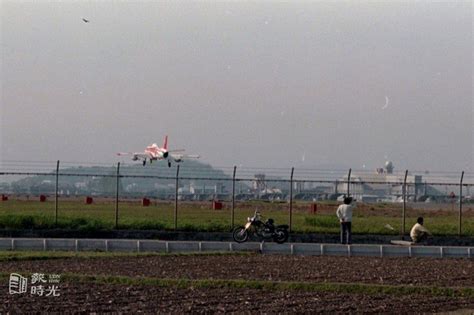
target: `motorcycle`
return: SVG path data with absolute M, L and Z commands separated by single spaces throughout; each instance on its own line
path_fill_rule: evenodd
M 256 210 L 253 217 L 248 217 L 245 226 L 240 226 L 236 227 L 233 231 L 233 238 L 235 242 L 241 243 L 246 242 L 251 234 L 258 236 L 261 240 L 265 240 L 272 239 L 277 243 L 281 244 L 287 241 L 289 235 L 288 231 L 289 225 L 274 225 L 274 220 L 270 218 L 267 221 L 263 222 L 262 218 L 259 212 Z

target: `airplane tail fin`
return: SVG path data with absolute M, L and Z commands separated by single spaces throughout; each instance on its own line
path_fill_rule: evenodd
M 168 147 L 168 136 L 166 135 L 164 139 L 163 147 L 166 151 L 168 149 L 167 145 Z

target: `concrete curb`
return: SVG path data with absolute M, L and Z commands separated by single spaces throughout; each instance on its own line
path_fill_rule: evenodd
M 308 243 L 289 243 L 283 244 L 250 242 L 241 244 L 233 242 L 166 241 L 150 240 L 108 239 L 59 239 L 37 238 L 0 238 L 0 251 L 24 250 L 45 251 L 82 251 L 127 252 L 153 252 L 174 253 L 251 251 L 269 254 L 345 256 L 400 257 L 460 258 L 474 259 L 474 247 L 438 246 L 409 246 L 362 244 L 349 245 Z
M 121 230 L 99 231 L 81 231 L 61 229 L 39 230 L 24 230 L 0 229 L 0 238 L 59 238 L 82 239 L 124 239 L 147 240 L 179 241 L 224 242 L 233 242 L 232 233 L 224 232 L 195 232 L 173 231 L 139 230 Z M 289 242 L 294 243 L 307 243 L 340 244 L 340 234 L 300 233 L 291 233 L 289 237 Z M 431 241 L 432 246 L 464 246 L 469 247 L 474 245 L 474 237 L 466 236 L 461 237 L 455 236 L 434 236 Z M 401 235 L 379 235 L 353 234 L 352 239 L 355 244 L 389 244 L 394 239 L 400 239 Z M 259 241 L 257 238 L 251 241 Z M 410 238 L 407 234 L 406 239 Z

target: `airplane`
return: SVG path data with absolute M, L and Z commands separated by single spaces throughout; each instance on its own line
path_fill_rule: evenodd
M 171 167 L 171 162 L 173 159 L 176 163 L 180 163 L 184 159 L 199 158 L 199 155 L 188 155 L 177 152 L 183 152 L 183 149 L 175 150 L 168 150 L 168 136 L 166 135 L 163 143 L 163 147 L 159 147 L 156 143 L 147 146 L 143 152 L 121 152 L 116 154 L 120 156 L 127 155 L 132 155 L 132 160 L 135 161 L 139 160 L 143 160 L 142 164 L 145 166 L 148 158 L 150 164 L 155 160 L 167 160 L 168 164 L 168 167 Z

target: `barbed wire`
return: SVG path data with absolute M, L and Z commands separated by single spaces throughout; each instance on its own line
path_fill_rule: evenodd
M 58 161 L 30 160 L 1 160 L 0 165 L 13 166 L 22 166 L 26 165 L 27 167 L 38 166 L 46 166 L 55 167 L 57 162 Z M 73 166 L 82 167 L 86 166 L 109 167 L 116 167 L 117 163 L 103 162 L 71 161 L 60 161 L 60 166 Z M 285 174 L 290 172 L 292 168 L 286 167 L 263 167 L 241 166 L 236 166 L 237 170 L 241 171 L 244 170 L 250 172 L 257 172 L 261 170 L 272 171 Z M 301 172 L 332 173 L 347 173 L 349 169 L 341 168 L 318 168 L 316 167 L 312 168 L 302 167 L 294 169 Z M 410 173 L 414 173 L 426 175 L 434 174 L 457 175 L 461 174 L 462 171 L 445 171 L 409 170 Z M 195 168 L 212 168 L 216 170 L 229 171 L 233 170 L 234 166 L 212 166 L 204 163 L 202 166 L 192 166 Z M 367 169 L 362 169 L 352 168 L 352 173 L 374 173 L 375 170 Z M 122 166 L 141 166 L 137 163 L 120 161 Z M 398 170 L 393 174 L 403 174 L 406 170 Z M 474 175 L 474 172 L 466 170 L 465 175 Z
M 330 184 L 347 183 L 348 169 L 298 168 L 260 167 L 225 166 L 213 167 L 204 163 L 187 167 L 185 163 L 180 170 L 180 179 L 186 180 L 231 181 L 234 170 L 236 170 L 236 181 L 245 182 L 254 182 L 259 175 L 264 175 L 259 179 L 269 183 L 276 182 L 290 182 L 291 172 L 293 172 L 293 182 L 324 183 Z M 8 176 L 55 176 L 58 161 L 19 160 L 2 160 L 0 164 L 0 175 Z M 117 164 L 75 161 L 59 161 L 60 176 L 93 177 L 116 177 Z M 128 162 L 121 162 L 120 178 L 175 179 L 176 168 L 166 168 L 163 164 L 156 167 L 158 161 L 150 166 L 142 167 L 138 163 Z M 402 185 L 405 171 L 400 170 L 389 174 L 385 173 L 381 174 L 369 169 L 353 169 L 350 184 L 379 184 Z M 406 185 L 419 185 L 426 184 L 444 186 L 459 186 L 461 172 L 441 171 L 433 172 L 419 171 L 409 171 L 410 176 L 422 176 L 416 184 L 411 178 Z M 474 186 L 474 172 L 464 172 L 463 186 Z M 93 168 L 93 174 L 78 173 L 76 169 Z M 373 176 L 390 176 L 390 180 L 379 180 Z M 209 172 L 216 174 L 209 177 Z

